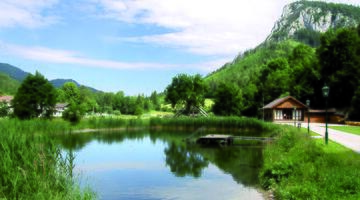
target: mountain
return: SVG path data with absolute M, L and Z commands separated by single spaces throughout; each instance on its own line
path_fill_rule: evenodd
M 334 29 L 357 26 L 360 21 L 360 8 L 350 5 L 329 3 L 312 1 L 298 1 L 300 2 L 295 2 L 284 7 L 281 17 L 276 23 L 266 41 L 282 41 L 288 39 L 294 39 L 303 42 L 312 46 L 316 46 L 319 44 L 320 34 L 325 32 L 330 29 Z
M 22 82 L 29 74 L 29 73 L 24 71 L 17 67 L 13 66 L 9 64 L 4 63 L 0 63 L 0 73 L 6 74 L 10 77 L 20 82 Z
M 249 116 L 260 116 L 259 110 L 264 104 L 282 96 L 291 95 L 302 101 L 310 99 L 312 103 L 312 106 L 319 107 L 323 106 L 321 91 L 321 87 L 324 83 L 322 79 L 319 65 L 317 61 L 316 47 L 320 47 L 320 38 L 321 34 L 329 30 L 334 32 L 327 34 L 327 38 L 337 34 L 335 30 L 341 28 L 353 28 L 360 24 L 360 8 L 347 5 L 318 2 L 299 1 L 288 5 L 284 8 L 281 17 L 275 24 L 267 39 L 256 47 L 243 53 L 238 55 L 234 60 L 224 65 L 215 71 L 209 74 L 205 78 L 205 82 L 209 85 L 210 89 L 207 95 L 210 98 L 215 96 L 217 87 L 222 83 L 233 84 L 239 87 L 244 100 L 243 103 L 242 115 Z M 345 107 L 350 107 L 350 105 L 342 105 Z
M 80 84 L 74 80 L 72 79 L 53 79 L 55 80 L 51 80 L 50 82 L 54 87 L 59 88 L 63 86 L 66 82 L 71 82 L 75 83 L 78 87 L 83 86 L 93 92 L 102 92 L 98 90 L 91 87 L 85 86 Z
M 14 94 L 20 84 L 30 73 L 24 71 L 19 68 L 9 64 L 5 63 L 0 63 L 0 93 L 2 92 L 8 94 Z M 71 82 L 75 83 L 78 87 L 83 86 L 89 89 L 94 92 L 100 92 L 100 91 L 91 87 L 85 86 L 80 84 L 74 80 L 70 79 L 53 79 L 55 80 L 50 80 L 50 82 L 54 87 L 58 88 L 62 87 L 63 84 L 67 82 Z
M 255 49 L 249 50 L 238 56 L 232 61 L 226 64 L 210 74 L 206 76 L 206 81 L 214 84 L 225 81 L 239 83 L 240 87 L 245 86 L 250 77 L 256 77 L 257 73 L 266 62 L 274 58 L 288 56 L 294 47 L 302 43 L 315 47 L 319 45 L 320 41 L 320 35 L 330 29 L 336 29 L 346 27 L 354 27 L 360 23 L 360 8 L 350 5 L 311 1 L 298 1 L 285 6 L 282 14 L 280 18 L 275 24 L 271 32 L 264 42 L 260 44 Z

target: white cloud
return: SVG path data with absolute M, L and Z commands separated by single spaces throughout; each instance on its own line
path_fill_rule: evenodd
M 275 20 L 280 16 L 283 5 L 283 1 L 272 2 L 267 0 L 259 1 L 219 0 L 137 0 L 130 1 L 128 0 L 99 0 L 107 17 L 130 23 L 151 24 L 170 29 L 175 31 L 170 33 L 131 38 L 128 38 L 133 41 L 157 44 L 179 48 L 183 48 L 192 53 L 207 55 L 220 55 L 224 56 L 235 55 L 241 50 L 249 49 L 254 47 L 264 40 L 269 33 Z
M 213 70 L 218 66 L 229 60 L 229 58 L 199 63 L 181 64 L 158 63 L 150 62 L 124 62 L 112 60 L 98 59 L 91 58 L 84 56 L 77 52 L 65 50 L 57 49 L 53 49 L 45 47 L 39 46 L 25 46 L 5 43 L 0 41 L 0 52 L 6 53 L 8 55 L 14 55 L 21 58 L 43 62 L 61 64 L 66 64 L 77 65 L 87 67 L 118 69 L 178 69 L 180 68 L 197 69 L 205 73 L 209 72 Z
M 189 52 L 204 55 L 233 56 L 247 49 L 253 48 L 264 40 L 270 32 L 275 21 L 280 17 L 283 6 L 293 1 L 291 0 L 279 0 L 275 1 L 263 0 L 246 1 L 242 0 L 96 0 L 103 8 L 104 16 L 128 23 L 150 24 L 175 30 L 170 33 L 154 35 L 146 35 L 141 37 L 119 38 L 122 40 L 136 42 L 150 43 L 184 49 Z M 346 3 L 356 5 L 360 5 L 359 0 L 349 0 L 345 1 L 331 1 Z
M 1 12 L 0 13 L 0 27 L 5 27 L 22 26 L 32 28 L 46 25 L 51 24 L 57 21 L 56 17 L 49 15 L 43 13 L 45 9 L 50 8 L 57 3 L 57 0 L 1 0 L 0 3 Z

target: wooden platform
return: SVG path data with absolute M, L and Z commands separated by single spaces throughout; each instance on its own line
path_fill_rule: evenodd
M 203 136 L 197 139 L 196 142 L 197 144 L 212 145 L 222 144 L 224 145 L 229 144 L 233 144 L 233 136 L 229 135 L 214 134 L 210 134 L 210 135 Z
M 197 144 L 206 145 L 230 145 L 234 144 L 234 140 L 240 141 L 253 141 L 266 142 L 271 141 L 274 139 L 272 138 L 267 137 L 263 137 L 243 136 L 234 136 L 230 135 L 214 134 L 208 134 L 210 135 L 203 136 L 198 138 L 196 141 Z

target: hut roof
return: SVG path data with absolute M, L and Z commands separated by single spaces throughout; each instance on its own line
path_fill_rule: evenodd
M 263 107 L 262 109 L 272 109 L 285 102 L 286 101 L 290 101 L 288 100 L 294 101 L 294 102 L 302 107 L 307 108 L 307 106 L 293 97 L 292 96 L 289 96 L 285 97 L 279 98 L 271 102 Z

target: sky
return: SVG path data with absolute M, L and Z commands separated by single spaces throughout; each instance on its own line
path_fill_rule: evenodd
M 82 84 L 107 92 L 123 91 L 128 95 L 144 94 L 148 95 L 153 91 L 161 92 L 170 84 L 173 77 L 180 73 L 205 75 L 231 61 L 240 53 L 255 47 L 266 39 L 276 21 L 281 15 L 283 7 L 293 0 L 130 0 L 0 0 L 0 62 L 11 64 L 31 73 L 38 71 L 50 80 L 58 78 L 73 79 Z M 360 6 L 360 0 L 330 1 L 344 3 Z

